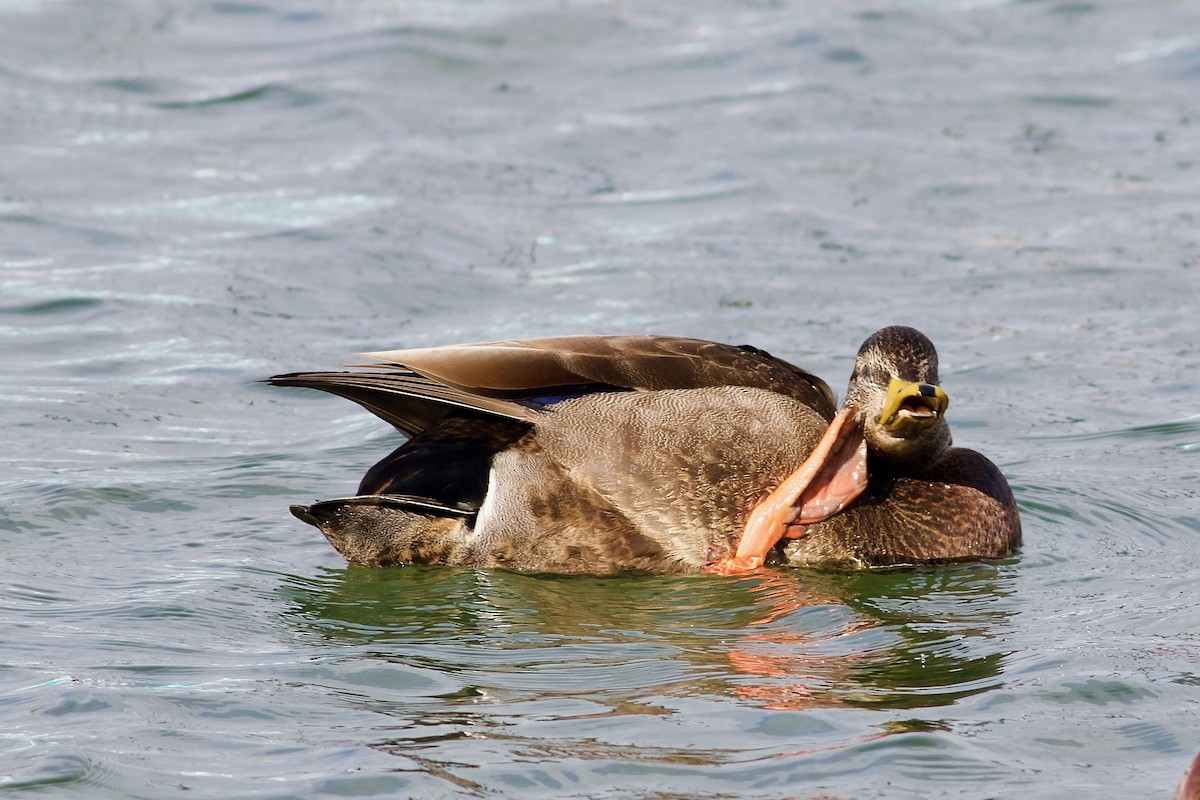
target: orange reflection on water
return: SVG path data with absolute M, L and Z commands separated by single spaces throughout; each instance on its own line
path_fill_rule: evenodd
M 769 709 L 798 710 L 846 705 L 844 695 L 851 681 L 849 672 L 879 654 L 867 652 L 834 653 L 825 645 L 831 640 L 854 635 L 881 625 L 878 620 L 858 617 L 842 625 L 841 630 L 815 638 L 811 633 L 784 628 L 783 620 L 801 609 L 823 606 L 845 607 L 839 597 L 802 585 L 793 575 L 764 569 L 754 576 L 761 582 L 751 591 L 759 595 L 763 614 L 753 621 L 727 654 L 730 664 L 737 673 L 771 679 L 768 683 L 736 685 L 734 692 L 737 696 L 753 700 Z

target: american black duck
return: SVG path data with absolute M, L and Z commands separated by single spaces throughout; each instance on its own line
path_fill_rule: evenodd
M 866 566 L 996 557 L 1010 553 L 1020 543 L 1020 524 L 1013 496 L 999 470 L 978 452 L 951 447 L 946 394 L 938 387 L 936 352 L 927 338 L 912 328 L 890 327 L 871 335 L 860 350 L 841 411 L 827 385 L 813 374 L 755 348 L 664 336 L 575 336 L 372 353 L 375 371 L 293 373 L 269 378 L 270 384 L 321 389 L 354 400 L 411 438 L 368 471 L 355 496 L 291 508 L 295 516 L 318 527 L 350 563 L 370 566 L 431 563 L 562 573 L 749 571 L 772 559 L 797 563 Z

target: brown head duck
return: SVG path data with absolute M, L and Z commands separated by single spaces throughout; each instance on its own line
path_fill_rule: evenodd
M 376 371 L 296 373 L 269 378 L 271 384 L 322 389 L 355 401 L 411 438 L 368 471 L 355 496 L 291 508 L 295 516 L 318 527 L 350 563 L 369 566 L 427 563 L 564 573 L 748 571 L 771 559 L 801 564 L 867 566 L 1000 557 L 1020 543 L 1020 525 L 1013 496 L 997 467 L 974 451 L 953 448 L 944 415 L 949 400 L 937 384 L 936 352 L 927 338 L 912 328 L 890 327 L 871 336 L 860 349 L 845 402 L 838 412 L 831 389 L 815 375 L 755 348 L 663 336 L 576 336 L 372 353 Z

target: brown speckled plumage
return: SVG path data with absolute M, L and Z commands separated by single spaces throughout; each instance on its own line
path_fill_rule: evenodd
M 916 475 L 899 475 L 887 469 L 871 471 L 867 491 L 847 509 L 825 521 L 807 527 L 805 536 L 789 544 L 784 550 L 788 563 L 823 565 L 839 563 L 849 566 L 885 566 L 998 557 L 1008 554 L 1019 544 L 1020 525 L 1014 498 L 1004 478 L 989 460 L 972 450 L 954 448 L 936 464 Z
M 432 563 L 563 573 L 694 572 L 735 550 L 750 511 L 809 455 L 835 411 L 832 392 L 813 375 L 753 348 L 671 337 L 589 336 L 377 353 L 383 372 L 294 373 L 269 379 L 271 383 L 322 389 L 353 399 L 413 438 L 366 473 L 357 497 L 292 508 L 298 517 L 320 528 L 348 562 L 371 566 Z M 1008 485 L 993 464 L 973 451 L 950 449 L 948 428 L 929 439 L 937 455 L 918 465 L 893 463 L 882 453 L 863 496 L 843 512 L 807 528 L 804 537 L 776 549 L 778 557 L 797 563 L 865 566 L 1005 555 L 1019 543 L 1019 522 Z M 936 381 L 936 355 L 900 328 L 872 337 L 902 356 L 906 379 Z M 864 344 L 849 391 L 859 403 L 879 402 L 878 379 L 897 365 Z

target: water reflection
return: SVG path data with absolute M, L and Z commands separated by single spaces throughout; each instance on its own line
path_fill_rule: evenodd
M 429 671 L 456 681 L 451 693 L 475 704 L 481 695 L 506 703 L 565 697 L 581 698 L 605 709 L 656 706 L 665 697 L 737 698 L 765 709 L 807 709 L 837 706 L 890 709 L 941 706 L 1000 687 L 1007 651 L 1001 646 L 1010 613 L 1011 564 L 1002 563 L 907 571 L 851 573 L 772 572 L 738 580 L 686 577 L 571 578 L 423 567 L 378 571 L 346 568 L 317 579 L 290 578 L 287 586 L 293 623 L 303 632 L 320 634 L 329 644 L 353 646 L 346 658 L 373 659 Z
M 330 570 L 318 579 L 288 577 L 282 586 L 292 628 L 319 657 L 290 676 L 356 715 L 360 738 L 397 761 L 399 770 L 453 791 L 476 792 L 533 781 L 544 787 L 618 787 L 634 773 L 665 790 L 685 776 L 697 791 L 715 781 L 742 787 L 751 774 L 789 782 L 798 756 L 811 769 L 842 775 L 852 765 L 918 746 L 928 755 L 952 746 L 958 725 L 920 713 L 896 715 L 892 709 L 943 706 L 1002 685 L 1013 565 L 956 565 L 932 570 L 858 573 L 776 572 L 733 580 L 704 576 L 569 578 L 433 567 Z
M 735 695 L 752 698 L 770 708 L 800 709 L 841 705 L 874 708 L 918 708 L 949 705 L 962 698 L 1000 687 L 1005 653 L 992 645 L 1009 616 L 998 603 L 1008 595 L 1012 578 L 1003 568 L 990 565 L 971 565 L 962 567 L 889 573 L 872 572 L 834 575 L 777 573 L 753 587 L 767 613 L 749 626 L 728 653 L 733 669 L 762 680 L 736 686 Z M 799 610 L 841 604 L 855 614 L 817 632 L 792 623 Z

